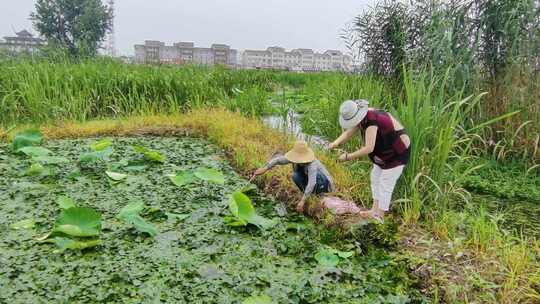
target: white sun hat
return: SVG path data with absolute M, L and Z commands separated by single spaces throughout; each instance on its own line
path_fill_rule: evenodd
M 340 126 L 344 129 L 350 129 L 358 125 L 365 117 L 367 115 L 369 103 L 367 100 L 347 100 L 341 104 L 340 108 L 339 119 Z

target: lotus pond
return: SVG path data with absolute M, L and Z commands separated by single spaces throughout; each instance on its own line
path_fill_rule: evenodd
M 355 238 L 339 239 L 335 232 L 287 210 L 286 206 L 252 190 L 249 194 L 250 199 L 237 191 L 235 196 L 252 202 L 260 222 L 240 219 L 230 205 L 231 193 L 250 185 L 226 161 L 223 152 L 204 140 L 186 137 L 163 137 L 141 136 L 107 139 L 51 140 L 15 154 L 12 145 L 0 143 L 0 302 L 21 303 L 88 303 L 93 302 L 150 303 L 402 303 L 422 301 L 407 274 L 406 266 L 382 248 L 364 249 Z

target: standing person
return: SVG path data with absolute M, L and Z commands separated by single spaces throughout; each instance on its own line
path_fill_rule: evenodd
M 347 141 L 359 132 L 363 135 L 364 146 L 352 153 L 344 153 L 338 157 L 339 162 L 350 161 L 368 155 L 374 165 L 370 175 L 373 204 L 371 210 L 363 212 L 360 215 L 370 216 L 383 223 L 384 213 L 389 210 L 392 195 L 395 185 L 410 157 L 410 139 L 401 123 L 389 113 L 371 108 L 367 100 L 347 100 L 340 105 L 339 122 L 344 131 L 336 140 L 328 145 L 329 150 L 335 148 Z
M 254 176 L 262 175 L 277 165 L 283 165 L 292 164 L 293 173 L 292 180 L 303 193 L 302 198 L 295 208 L 300 214 L 304 209 L 304 205 L 306 200 L 312 193 L 316 194 L 334 192 L 334 185 L 331 177 L 328 171 L 322 163 L 316 159 L 314 152 L 309 147 L 305 141 L 297 141 L 292 149 L 284 155 L 280 154 L 275 155 L 267 164 L 265 167 L 260 168 L 255 171 Z

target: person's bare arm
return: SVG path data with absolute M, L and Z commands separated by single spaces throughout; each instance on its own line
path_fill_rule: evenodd
M 341 161 L 347 161 L 356 159 L 364 156 L 369 154 L 369 153 L 373 152 L 375 146 L 376 138 L 378 127 L 376 126 L 371 126 L 366 129 L 365 139 L 365 143 L 363 147 L 356 151 L 352 153 L 343 153 L 338 159 Z
M 356 126 L 352 128 L 344 131 L 338 138 L 331 143 L 330 143 L 328 147 L 331 149 L 338 147 L 338 146 L 347 141 L 354 136 L 355 133 L 358 132 L 359 128 L 360 127 Z

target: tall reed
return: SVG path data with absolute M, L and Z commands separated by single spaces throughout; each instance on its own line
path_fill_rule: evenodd
M 127 65 L 115 60 L 97 58 L 74 63 L 67 59 L 54 61 L 26 59 L 0 59 L 0 124 L 5 125 L 28 122 L 44 122 L 50 120 L 84 120 L 97 117 L 122 116 L 131 114 L 170 113 L 210 104 L 222 104 L 233 110 L 237 109 L 259 115 L 269 109 L 268 93 L 273 90 L 272 81 L 273 74 L 254 71 L 232 71 L 217 67 L 210 69 L 198 67 L 143 66 Z

